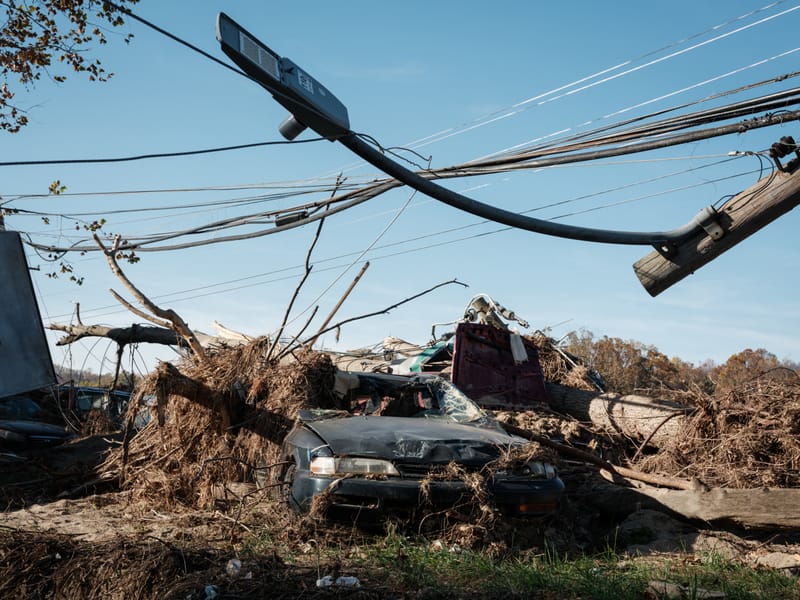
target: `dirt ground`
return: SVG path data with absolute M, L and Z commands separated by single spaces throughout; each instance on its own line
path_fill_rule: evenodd
M 265 586 L 275 585 L 275 597 L 330 597 L 331 591 L 316 586 L 320 574 L 340 572 L 359 579 L 360 588 L 347 591 L 347 597 L 399 597 L 357 560 L 347 560 L 366 538 L 360 533 L 305 520 L 291 514 L 274 494 L 243 482 L 214 490 L 216 505 L 206 510 L 186 506 L 156 507 L 151 500 L 92 479 L 92 469 L 102 461 L 103 449 L 119 444 L 119 438 L 95 435 L 61 447 L 27 456 L 25 461 L 1 461 L 0 475 L 6 508 L 0 515 L 0 598 L 184 598 L 261 597 Z M 621 522 L 611 522 L 587 510 L 583 498 L 591 492 L 592 474 L 584 468 L 565 467 L 563 474 L 569 492 L 558 514 L 541 522 L 497 522 L 489 533 L 465 525 L 454 529 L 445 543 L 467 548 L 493 545 L 503 553 L 548 546 L 562 552 L 591 552 L 613 543 L 619 552 L 635 560 L 682 556 L 689 557 L 712 552 L 748 565 L 769 567 L 793 574 L 800 574 L 800 540 L 775 532 L 739 532 L 715 530 L 676 520 L 660 512 L 639 510 Z M 339 560 L 319 556 L 318 544 L 339 548 Z M 516 549 L 508 542 L 513 530 Z

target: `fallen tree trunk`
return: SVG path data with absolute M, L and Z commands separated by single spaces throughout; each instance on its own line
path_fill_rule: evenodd
M 181 336 L 171 329 L 163 327 L 133 324 L 129 327 L 115 327 L 100 325 L 88 325 L 80 323 L 66 325 L 51 322 L 47 329 L 66 333 L 55 344 L 60 346 L 68 345 L 86 337 L 104 337 L 116 342 L 120 347 L 130 344 L 149 343 L 172 346 L 184 345 Z M 198 331 L 193 332 L 195 336 L 204 347 L 214 344 L 238 345 L 247 342 L 249 338 L 243 334 L 226 329 L 215 322 L 214 325 L 225 335 L 217 336 L 211 335 Z
M 670 511 L 687 519 L 709 522 L 730 523 L 749 528 L 800 528 L 800 489 L 772 488 L 744 489 L 726 489 L 722 488 L 686 490 L 673 490 L 658 488 L 630 488 L 597 481 L 585 493 L 577 492 L 581 499 L 607 515 L 617 518 L 623 518 L 641 508 Z
M 695 484 L 690 481 L 641 472 L 636 470 L 614 465 L 595 455 L 573 447 L 553 441 L 546 437 L 507 423 L 500 423 L 501 427 L 510 434 L 519 436 L 557 451 L 561 455 L 577 459 L 596 466 L 607 473 L 612 477 L 618 476 L 651 484 L 680 489 L 693 489 Z
M 77 324 L 65 325 L 53 323 L 46 328 L 57 331 L 62 331 L 66 334 L 57 341 L 58 346 L 68 345 L 86 337 L 104 337 L 112 340 L 121 346 L 132 343 L 151 343 L 174 346 L 179 345 L 179 336 L 172 330 L 160 327 L 152 326 L 132 325 L 128 327 L 112 327 L 100 325 L 89 325 Z
M 680 433 L 692 409 L 676 402 L 637 395 L 621 395 L 583 390 L 551 383 L 545 383 L 550 400 L 550 405 L 553 409 L 570 415 L 584 422 L 588 422 L 612 435 L 619 435 L 659 447 Z

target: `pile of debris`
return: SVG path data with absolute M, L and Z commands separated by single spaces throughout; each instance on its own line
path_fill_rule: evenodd
M 514 432 L 524 432 L 563 456 L 587 461 L 605 471 L 661 487 L 690 491 L 694 485 L 739 488 L 796 486 L 800 445 L 794 437 L 800 425 L 798 382 L 757 381 L 719 400 L 696 393 L 691 406 L 640 396 L 620 396 L 604 392 L 598 376 L 541 332 L 523 337 L 503 323 L 498 314 L 523 323 L 515 314 L 490 300 L 476 297 L 470 306 L 479 323 L 460 322 L 454 350 L 447 337 L 424 348 L 392 341 L 393 352 L 375 353 L 373 371 L 441 369 L 451 358 L 453 367 L 443 372 L 455 380 L 461 372 L 457 361 L 500 365 L 480 381 L 465 384 L 463 390 Z M 267 359 L 269 342 L 262 338 L 243 345 L 215 348 L 202 363 L 163 364 L 140 385 L 136 398 L 155 397 L 154 420 L 109 456 L 103 466 L 107 476 L 117 477 L 122 488 L 169 503 L 208 508 L 219 496 L 219 489 L 231 483 L 272 479 L 270 470 L 282 466 L 281 442 L 295 422 L 298 410 L 312 408 L 344 408 L 333 393 L 336 357 L 304 349 L 278 364 Z M 519 402 L 523 391 L 537 389 L 536 401 Z M 132 402 L 129 423 L 139 410 Z M 476 507 L 481 507 L 480 495 L 476 493 Z
M 729 488 L 756 488 L 760 487 L 795 488 L 800 485 L 800 377 L 777 380 L 766 375 L 749 382 L 719 398 L 698 393 L 694 398 L 695 413 L 686 422 L 681 433 L 653 454 L 642 459 L 637 466 L 643 470 L 696 479 L 709 486 Z
M 333 408 L 336 400 L 331 394 L 335 369 L 327 355 L 309 351 L 297 352 L 291 361 L 275 364 L 264 359 L 269 343 L 266 339 L 259 339 L 245 345 L 217 348 L 210 352 L 202 365 L 186 362 L 179 368 L 164 362 L 140 385 L 127 417 L 129 425 L 124 444 L 110 454 L 101 467 L 105 477 L 117 477 L 121 487 L 166 505 L 179 504 L 200 508 L 212 505 L 220 490 L 232 482 L 253 481 L 256 471 L 269 469 L 280 462 L 280 443 L 292 426 L 298 410 L 310 408 Z M 132 424 L 140 414 L 142 399 L 156 397 L 155 405 L 149 409 L 154 415 L 148 424 L 134 435 Z

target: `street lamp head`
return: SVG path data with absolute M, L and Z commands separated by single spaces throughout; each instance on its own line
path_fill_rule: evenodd
M 293 140 L 308 127 L 314 130 L 321 136 L 333 141 L 351 132 L 346 107 L 324 86 L 288 58 L 279 55 L 222 12 L 217 19 L 217 38 L 224 53 L 248 75 L 271 93 L 276 101 L 285 107 L 292 114 L 279 126 L 280 133 L 288 140 Z
M 285 120 L 280 124 L 279 131 L 284 138 L 289 141 L 293 140 L 308 127 L 297 120 L 293 114 L 289 114 Z

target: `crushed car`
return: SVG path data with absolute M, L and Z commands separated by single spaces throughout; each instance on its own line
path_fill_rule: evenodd
M 68 429 L 61 425 L 45 421 L 46 416 L 40 405 L 30 397 L 23 395 L 15 395 L 0 399 L 0 448 L 18 450 L 57 445 L 75 437 Z
M 61 410 L 73 420 L 77 420 L 79 423 L 87 421 L 92 413 L 99 413 L 108 418 L 109 422 L 115 425 L 121 425 L 124 416 L 131 397 L 131 392 L 119 390 L 111 390 L 101 387 L 67 384 L 63 384 L 55 388 L 54 395 Z
M 379 517 L 390 512 L 413 510 L 420 506 L 451 507 L 469 501 L 475 490 L 461 477 L 443 477 L 449 468 L 459 473 L 486 473 L 483 486 L 489 500 L 502 513 L 517 515 L 540 516 L 556 511 L 564 486 L 553 464 L 535 460 L 488 470 L 491 465 L 501 465 L 501 458 L 527 444 L 526 440 L 509 434 L 496 421 L 449 381 L 431 374 L 398 375 L 338 371 L 335 391 L 347 410 L 300 410 L 298 423 L 285 439 L 283 445 L 284 466 L 279 476 L 285 486 L 285 496 L 290 505 L 298 511 L 309 511 L 315 499 L 324 494 L 325 515 L 330 518 Z

